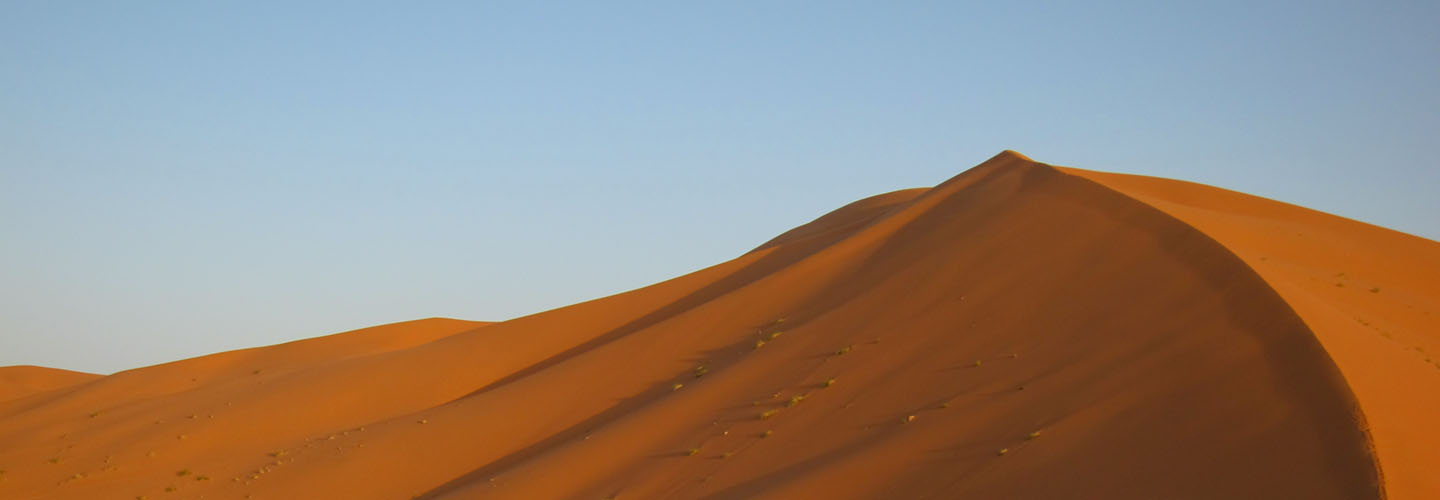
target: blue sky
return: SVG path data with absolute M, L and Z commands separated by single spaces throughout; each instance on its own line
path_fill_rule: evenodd
M 1295 203 L 1440 240 L 1440 4 L 1433 2 L 999 2 L 992 6 L 955 2 L 349 2 L 11 2 L 0 10 L 0 364 L 37 364 L 105 373 L 184 357 L 429 316 L 501 320 L 639 287 L 734 257 L 785 230 L 858 198 L 900 188 L 934 185 L 1007 148 L 1054 164 L 1193 180 Z

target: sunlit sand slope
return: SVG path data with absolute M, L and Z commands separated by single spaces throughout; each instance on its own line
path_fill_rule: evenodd
M 1433 378 L 1435 275 L 1403 273 L 1435 255 L 1435 243 L 1379 230 L 1414 263 L 1367 262 L 1368 241 L 1321 252 L 1302 239 L 1271 245 L 1272 232 L 1232 222 L 1208 224 L 1213 202 L 1243 218 L 1273 215 L 1224 200 L 1235 194 L 1209 187 L 1153 188 L 1150 181 L 1055 168 L 1008 151 L 934 188 L 899 191 L 859 201 L 786 233 L 731 261 L 635 291 L 495 324 L 426 320 L 143 368 L 0 402 L 0 498 L 1311 498 L 1423 498 L 1437 439 L 1419 423 L 1434 412 Z M 1307 211 L 1301 233 L 1357 224 Z M 1404 356 L 1408 366 L 1381 367 Z

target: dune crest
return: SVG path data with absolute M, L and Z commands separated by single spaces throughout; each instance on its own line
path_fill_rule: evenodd
M 1357 395 L 1374 439 L 1390 498 L 1440 498 L 1440 475 L 1434 474 L 1440 431 L 1433 423 L 1440 417 L 1440 355 L 1440 329 L 1433 314 L 1440 302 L 1440 245 L 1422 238 L 1288 204 L 1213 187 L 1166 179 L 1065 169 L 1071 173 L 1105 185 L 1155 207 L 1215 237 L 1260 274 L 1299 313 L 1336 362 Z
M 0 497 L 91 498 L 100 495 L 227 498 L 858 498 L 891 497 L 1058 498 L 1425 498 L 1436 437 L 1420 425 L 1431 410 L 1423 355 L 1437 330 L 1434 276 L 1396 274 L 1435 255 L 1437 244 L 1335 218 L 1212 188 L 1056 168 L 1007 151 L 933 188 L 898 191 L 858 201 L 779 236 L 736 259 L 645 288 L 505 322 L 484 324 L 437 320 L 387 325 L 379 337 L 357 332 L 143 368 L 0 404 Z M 1408 263 L 1365 262 L 1364 256 L 1314 252 L 1308 239 L 1273 244 L 1269 220 L 1330 239 L 1371 238 L 1355 245 Z M 1347 296 L 1307 284 L 1336 265 L 1345 266 Z M 1362 334 L 1335 316 L 1359 315 L 1376 328 Z M 1406 377 L 1417 377 L 1414 388 L 1380 390 Z M 1366 363 L 1414 357 L 1393 370 Z

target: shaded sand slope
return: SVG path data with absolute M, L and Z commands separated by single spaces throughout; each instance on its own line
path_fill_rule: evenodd
M 460 325 L 431 341 L 362 354 L 292 358 L 254 375 L 276 357 L 263 348 L 226 363 L 197 360 L 134 370 L 63 390 L 0 404 L 0 498 L 538 498 L 1057 498 L 1380 498 L 1381 485 L 1355 394 L 1312 330 L 1266 279 L 1219 242 L 1175 217 L 1113 189 L 1006 152 L 932 189 L 900 191 L 857 202 L 723 264 L 635 291 L 479 328 Z
M 98 378 L 101 375 L 58 369 L 34 366 L 9 366 L 0 368 L 0 402 L 36 393 L 62 388 Z
M 1302 317 L 1334 358 L 1358 397 L 1371 429 L 1391 498 L 1440 498 L 1440 410 L 1440 315 L 1440 243 L 1287 204 L 1222 189 L 1174 180 L 1066 169 L 1066 171 L 1109 186 L 1175 216 L 1218 239 L 1259 272 Z

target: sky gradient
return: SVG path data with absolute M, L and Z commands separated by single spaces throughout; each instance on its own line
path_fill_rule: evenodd
M 1440 2 L 1355 2 L 1011 2 L 988 7 L 946 2 L 745 2 L 690 3 L 381 2 L 12 2 L 0 8 L 0 365 L 33 364 L 104 373 L 229 349 L 276 343 L 388 322 L 435 316 L 497 321 L 639 287 L 735 257 L 781 232 L 856 199 L 901 188 L 935 185 L 1006 148 L 1059 165 L 1185 179 L 1272 198 L 1440 240 Z

